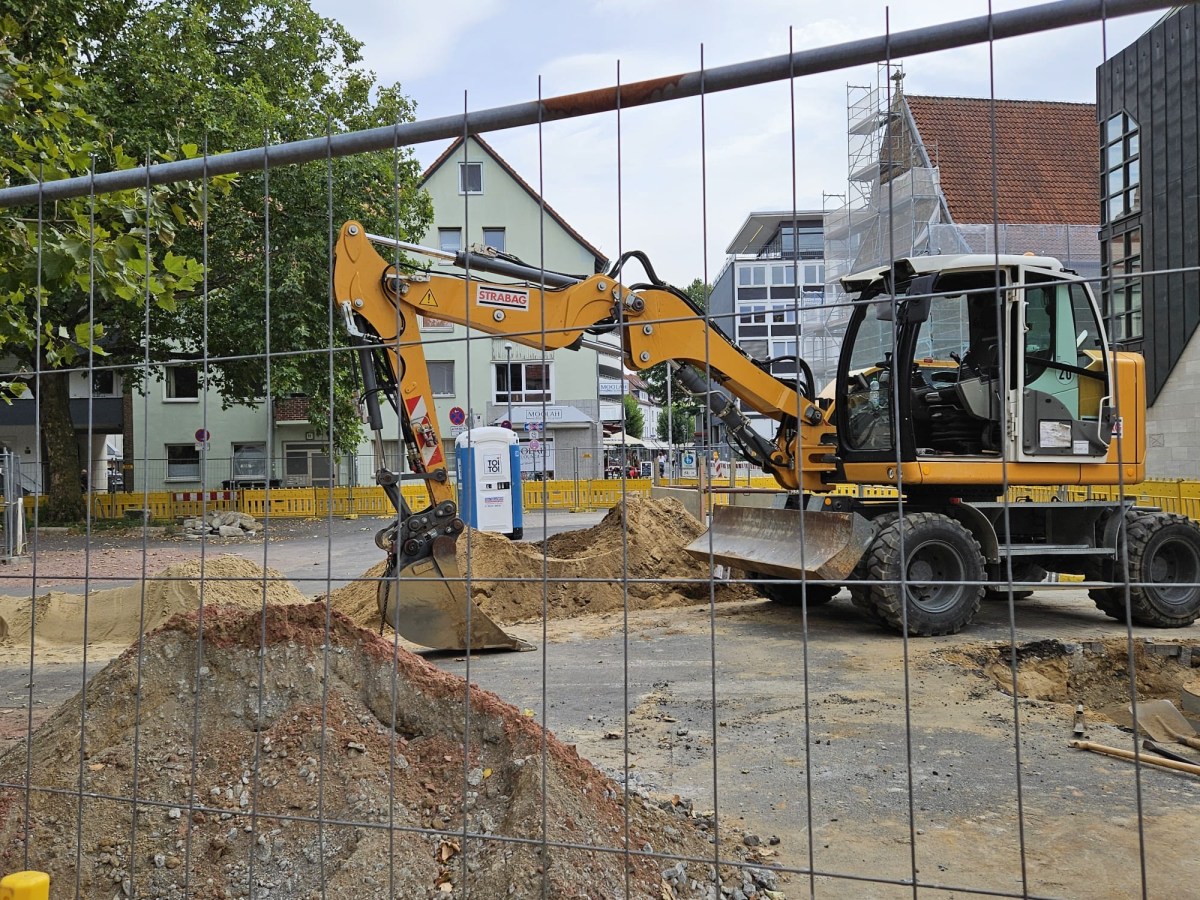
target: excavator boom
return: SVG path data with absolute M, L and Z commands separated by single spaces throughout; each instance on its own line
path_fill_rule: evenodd
M 780 380 L 737 347 L 682 293 L 657 280 L 641 254 L 628 254 L 610 273 L 581 278 L 547 271 L 478 251 L 452 254 L 368 235 L 358 222 L 347 222 L 339 232 L 334 273 L 334 303 L 357 347 L 368 417 L 382 459 L 380 395 L 396 409 L 411 472 L 398 474 L 380 463 L 376 476 L 397 509 L 397 521 L 377 538 L 388 554 L 388 568 L 379 590 L 381 619 L 413 642 L 444 649 L 521 648 L 521 642 L 509 636 L 471 602 L 454 557 L 454 542 L 465 528 L 450 484 L 418 320 L 425 314 L 541 350 L 577 347 L 587 332 L 616 330 L 628 369 L 643 370 L 667 361 L 680 367 L 690 391 L 703 397 L 747 458 L 772 474 L 785 491 L 825 491 L 832 426 L 814 399 L 815 386 Z M 713 530 L 698 557 L 739 558 L 747 566 L 746 547 L 757 547 L 766 572 L 772 559 L 793 559 L 792 565 L 778 564 L 791 576 L 822 577 L 833 559 L 861 554 L 861 525 L 845 514 L 806 513 L 802 525 L 792 510 L 758 510 L 753 521 L 732 521 Z M 437 272 L 380 256 L 371 243 L 389 243 L 398 251 L 440 258 L 466 274 Z M 397 485 L 403 478 L 422 480 L 430 497 L 427 510 L 409 510 Z M 779 422 L 773 442 L 751 428 L 738 402 Z M 628 287 L 619 280 L 620 266 L 631 258 L 641 259 L 652 282 Z M 794 561 L 801 530 L 813 565 L 802 567 Z M 501 282 L 476 279 L 476 273 L 519 279 Z

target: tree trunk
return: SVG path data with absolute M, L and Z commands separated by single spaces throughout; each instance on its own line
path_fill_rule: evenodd
M 69 372 L 43 371 L 40 381 L 40 410 L 44 457 L 48 464 L 49 485 L 46 502 L 42 509 L 41 522 L 48 524 L 67 524 L 82 521 L 86 514 L 86 503 L 83 493 L 79 447 L 71 417 L 69 401 Z

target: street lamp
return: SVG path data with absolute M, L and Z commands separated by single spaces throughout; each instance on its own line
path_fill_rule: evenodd
M 514 430 L 512 419 L 512 383 L 511 354 L 513 347 L 512 342 L 506 341 L 504 347 L 506 354 L 506 371 L 507 417 L 510 429 Z

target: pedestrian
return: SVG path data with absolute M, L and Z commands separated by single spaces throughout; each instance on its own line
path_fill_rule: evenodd
M 666 456 L 661 451 L 657 459 L 660 480 L 665 479 L 666 467 Z

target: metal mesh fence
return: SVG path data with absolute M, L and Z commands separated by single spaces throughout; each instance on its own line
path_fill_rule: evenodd
M 544 253 L 553 217 L 534 178 L 538 256 L 416 246 L 425 225 L 401 189 L 412 143 L 462 137 L 451 158 L 464 232 L 483 215 L 471 178 L 492 160 L 470 136 L 517 126 L 539 145 L 551 122 L 585 114 L 616 134 L 615 196 L 621 197 L 621 121 L 643 104 L 697 101 L 700 134 L 711 95 L 777 82 L 793 120 L 805 75 L 972 44 L 1000 54 L 997 40 L 1157 7 L 1160 3 L 1071 1 L 550 100 L 301 141 L 0 191 L 0 202 L 32 224 L 34 281 L 41 290 L 55 201 L 78 200 L 84 282 L 74 360 L 8 367 L 0 381 L 19 384 L 33 463 L 3 453 L 5 558 L 0 558 L 0 867 L 50 872 L 53 896 L 707 898 L 963 896 L 1157 896 L 1192 882 L 1196 759 L 1175 735 L 1198 727 L 1200 532 L 1186 514 L 1200 496 L 1175 484 L 1176 514 L 1135 489 L 1145 474 L 1135 365 L 1091 331 L 1050 325 L 1092 311 L 1083 282 L 1057 272 L 1017 285 L 995 280 L 1020 264 L 993 258 L 948 286 L 928 278 L 908 231 L 960 252 L 1004 253 L 1017 237 L 999 223 L 954 229 L 918 203 L 848 212 L 841 275 L 868 249 L 874 266 L 912 254 L 913 264 L 813 306 L 793 272 L 789 300 L 743 321 L 766 329 L 775 368 L 738 350 L 739 311 L 713 329 L 694 301 L 626 258 L 597 274 Z M 669 359 L 691 365 L 676 387 L 693 434 L 637 440 L 626 412 L 606 417 L 625 431 L 603 441 L 602 367 L 635 374 Z M 132 280 L 141 355 L 106 356 L 100 271 L 109 203 L 123 207 L 144 277 Z M 177 216 L 195 258 L 169 257 L 155 226 L 162 184 L 186 185 L 197 213 Z M 190 517 L 232 516 L 212 533 L 179 533 L 143 513 L 155 492 L 186 494 Z M 87 494 L 141 494 L 136 528 L 116 528 L 81 499 Z M 341 488 L 378 484 L 395 508 L 367 514 L 334 502 Z M 523 480 L 566 493 L 495 524 Z M 963 360 L 992 316 L 993 374 Z M 847 356 L 834 392 L 838 342 L 868 335 L 878 356 Z M 604 510 L 577 499 L 583 481 L 612 483 Z M 569 371 L 568 348 L 592 354 L 579 381 L 550 390 Z M 262 492 L 252 524 L 223 495 Z M 906 421 L 920 380 L 934 418 Z M 171 304 L 160 304 L 162 280 L 192 273 Z M 1081 237 L 1066 226 L 1038 233 L 1046 248 Z M 325 506 L 286 506 L 295 488 L 326 496 Z M 27 553 L 15 543 L 12 508 L 30 524 Z M 80 525 L 46 525 L 70 516 L 62 498 L 79 498 Z M 796 208 L 796 160 L 778 176 Z M 49 333 L 37 303 L 28 312 L 36 342 Z M 819 346 L 823 363 L 805 376 L 803 346 Z M 52 415 L 66 410 L 70 454 Z M 238 172 L 236 203 L 218 178 Z M 924 322 L 955 322 L 931 341 Z M 531 428 L 511 436 L 515 405 Z

